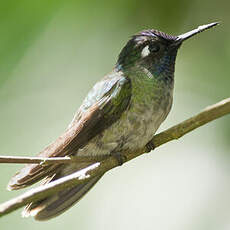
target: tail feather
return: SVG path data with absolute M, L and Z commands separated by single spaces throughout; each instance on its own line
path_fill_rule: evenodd
M 24 188 L 33 184 L 44 178 L 44 177 L 51 176 L 59 171 L 62 166 L 61 164 L 56 164 L 45 166 L 34 164 L 30 164 L 32 165 L 27 165 L 23 168 L 17 173 L 12 177 L 8 184 L 7 189 L 11 191 L 12 190 L 16 190 Z M 39 170 L 36 171 L 36 173 L 32 172 L 39 167 Z
M 26 206 L 22 213 L 22 217 L 26 217 L 32 216 L 37 220 L 41 221 L 50 219 L 59 215 L 65 211 L 79 201 L 96 183 L 102 176 L 102 175 L 91 178 L 88 182 L 74 186 L 76 187 L 65 188 L 61 191 L 36 202 L 32 202 Z M 80 163 L 63 164 L 45 165 L 38 165 L 34 164 L 25 166 L 22 170 L 17 173 L 10 181 L 8 185 L 8 189 L 11 190 L 20 189 L 28 186 L 42 179 L 43 179 L 42 184 L 49 183 L 77 171 L 82 169 L 90 165 L 90 163 L 84 162 Z
M 88 182 L 78 185 L 74 187 L 66 188 L 59 192 L 53 195 L 47 197 L 39 201 L 31 203 L 27 205 L 22 213 L 22 216 L 25 217 L 33 216 L 36 220 L 47 220 L 56 216 L 59 215 L 72 206 L 82 198 L 95 184 L 102 176 L 102 175 L 91 178 Z M 59 171 L 52 175 L 46 177 L 42 184 L 49 183 L 77 171 L 82 169 L 90 165 L 90 164 L 86 162 L 85 163 L 81 163 L 67 164 L 62 165 L 59 169 Z
M 94 177 L 86 183 L 78 185 L 69 189 L 61 191 L 54 195 L 40 201 L 33 203 L 30 204 L 26 206 L 22 213 L 22 216 L 25 217 L 33 216 L 36 220 L 42 221 L 50 219 L 59 215 L 65 211 L 79 201 L 96 183 L 102 176 L 96 176 L 98 177 Z

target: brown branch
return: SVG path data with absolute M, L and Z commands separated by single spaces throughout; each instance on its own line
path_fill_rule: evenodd
M 63 157 L 52 157 L 48 158 L 38 157 L 31 157 L 13 156 L 0 156 L 0 164 L 2 163 L 27 164 L 45 164 L 64 163 L 70 163 L 74 161 L 79 162 L 96 162 L 105 159 L 105 156 L 87 156 L 67 157 L 69 156 Z
M 64 188 L 74 186 L 78 184 L 84 183 L 91 179 L 92 177 L 103 174 L 113 168 L 119 165 L 118 164 L 117 160 L 112 157 L 110 157 L 99 163 L 95 163 L 88 167 L 84 169 L 65 177 L 59 179 L 55 181 L 45 185 L 40 186 L 36 188 L 32 189 L 25 193 L 19 196 L 0 205 L 0 217 L 7 214 L 31 202 L 37 201 L 64 189 Z M 207 108 L 203 111 L 187 120 L 164 131 L 154 136 L 152 140 L 156 148 L 161 145 L 173 140 L 178 139 L 187 133 L 211 121 L 230 113 L 230 98 L 229 98 Z M 146 152 L 148 148 L 144 147 L 144 148 L 139 149 L 132 153 L 128 152 L 124 153 L 126 156 L 126 162 Z

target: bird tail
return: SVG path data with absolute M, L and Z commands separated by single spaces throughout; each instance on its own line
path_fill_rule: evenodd
M 48 220 L 61 214 L 69 208 L 78 202 L 96 183 L 102 176 L 102 175 L 94 177 L 85 183 L 80 184 L 74 187 L 66 188 L 59 192 L 53 195 L 47 197 L 39 201 L 28 204 L 23 211 L 22 214 L 23 217 L 27 217 L 31 216 L 40 221 Z M 76 167 L 70 165 L 50 179 L 49 176 L 46 180 L 46 183 L 50 183 L 50 182 L 77 171 L 89 165 L 89 164 L 85 165 L 81 165 L 76 171 Z
M 96 183 L 101 177 L 102 176 L 98 176 L 91 179 L 91 180 L 86 183 L 78 185 L 69 189 L 61 191 L 56 194 L 34 203 L 30 203 L 30 204 L 26 206 L 22 213 L 22 216 L 25 217 L 33 216 L 36 220 L 42 221 L 50 219 L 59 215 L 65 211 L 79 201 Z

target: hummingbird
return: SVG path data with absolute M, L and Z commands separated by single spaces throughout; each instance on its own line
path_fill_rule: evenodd
M 219 24 L 216 22 L 197 27 L 198 28 L 177 36 L 170 35 L 154 29 L 144 30 L 132 36 L 120 53 L 117 61 L 111 73 L 107 75 L 94 85 L 82 103 L 72 121 L 62 135 L 40 152 L 38 156 L 43 157 L 88 156 L 115 156 L 121 166 L 124 151 L 131 152 L 146 146 L 151 150 L 155 145 L 150 141 L 161 124 L 166 118 L 171 109 L 173 100 L 174 76 L 175 62 L 178 50 L 184 41 L 193 36 Z M 94 177 L 85 183 L 68 188 L 64 188 L 62 191 L 27 205 L 22 214 L 25 217 L 33 216 L 37 220 L 47 220 L 57 216 L 65 211 L 79 201 L 96 183 L 103 175 L 99 175 Z M 51 182 L 82 169 L 92 164 L 92 162 L 74 162 L 67 164 L 33 164 L 27 165 L 18 172 L 10 181 L 8 185 L 8 190 L 14 190 L 24 188 L 41 180 L 43 184 Z

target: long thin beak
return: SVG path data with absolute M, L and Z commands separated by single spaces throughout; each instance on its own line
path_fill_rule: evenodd
M 219 22 L 216 22 L 212 23 L 205 25 L 200 26 L 197 28 L 193 30 L 186 33 L 182 34 L 178 36 L 177 37 L 176 42 L 179 42 L 180 43 L 197 34 L 206 30 L 215 26 L 219 24 Z

